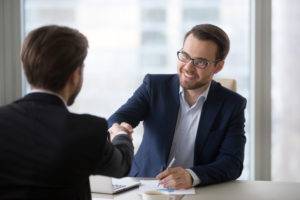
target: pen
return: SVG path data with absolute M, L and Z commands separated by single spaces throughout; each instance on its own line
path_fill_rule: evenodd
M 172 167 L 175 161 L 175 157 L 173 157 L 173 158 L 167 167 L 168 168 Z

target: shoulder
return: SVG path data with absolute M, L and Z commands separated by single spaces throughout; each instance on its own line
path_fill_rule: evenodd
M 158 88 L 163 89 L 161 88 L 172 86 L 170 87 L 177 86 L 175 87 L 179 86 L 179 79 L 177 74 L 147 74 L 144 79 L 144 84 L 145 84 L 150 88 Z
M 213 93 L 212 95 L 218 96 L 222 98 L 227 102 L 231 104 L 242 104 L 245 106 L 247 101 L 244 97 L 236 92 L 233 91 L 229 89 L 222 86 L 219 82 L 213 81 L 211 85 L 211 90 L 210 88 L 211 93 Z
M 24 115 L 25 111 L 23 107 L 17 103 L 15 102 L 11 103 L 6 105 L 0 106 L 0 116 L 5 116 L 8 120 L 8 117 L 12 117 L 13 118 Z M 31 112 L 33 111 L 31 110 L 30 110 Z
M 68 120 L 79 123 L 86 126 L 103 126 L 105 128 L 107 123 L 105 122 L 107 121 L 103 118 L 88 114 L 81 114 L 71 113 L 71 111 L 68 115 Z
M 159 83 L 167 82 L 171 81 L 178 80 L 178 75 L 176 74 L 147 74 L 144 79 L 144 80 L 148 80 L 152 82 Z
M 92 115 L 88 114 L 81 114 L 69 113 L 67 116 L 67 123 L 66 121 L 67 126 L 72 128 L 73 130 L 77 130 L 82 133 L 86 135 L 93 136 L 91 135 L 97 136 L 101 136 L 106 138 L 107 134 L 107 129 L 108 127 L 106 119 Z
M 11 108 L 11 104 L 6 105 L 0 106 L 0 114 L 4 114 L 5 113 L 10 112 Z

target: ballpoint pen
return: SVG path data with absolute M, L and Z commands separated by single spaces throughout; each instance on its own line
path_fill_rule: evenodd
M 168 168 L 172 167 L 175 161 L 175 157 L 173 157 L 173 158 L 167 167 Z

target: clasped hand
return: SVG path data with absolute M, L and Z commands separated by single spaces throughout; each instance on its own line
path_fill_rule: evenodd
M 132 140 L 132 137 L 133 129 L 131 125 L 125 122 L 120 123 L 122 124 L 114 123 L 108 130 L 110 134 L 110 139 L 111 141 L 118 135 L 126 133 Z

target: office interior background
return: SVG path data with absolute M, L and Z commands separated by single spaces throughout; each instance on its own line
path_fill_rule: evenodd
M 127 100 L 141 83 L 146 73 L 176 73 L 176 53 L 182 46 L 183 35 L 193 26 L 202 23 L 211 23 L 219 26 L 227 32 L 231 40 L 231 49 L 227 58 L 224 69 L 216 76 L 220 78 L 231 78 L 237 80 L 237 92 L 247 98 L 248 102 L 246 112 L 246 132 L 247 140 L 243 173 L 240 179 L 253 180 L 300 181 L 300 158 L 300 93 L 298 87 L 300 70 L 298 65 L 300 53 L 300 2 L 296 0 L 0 0 L 0 105 L 7 104 L 29 92 L 30 88 L 26 81 L 21 69 L 19 54 L 22 41 L 27 33 L 37 27 L 48 24 L 55 24 L 64 25 L 76 28 L 87 36 L 90 45 L 88 56 L 85 62 L 84 83 L 82 90 L 75 103 L 69 110 L 78 113 L 88 113 L 107 118 L 123 103 Z M 134 143 L 137 148 L 142 137 L 142 123 L 136 130 L 134 136 Z

